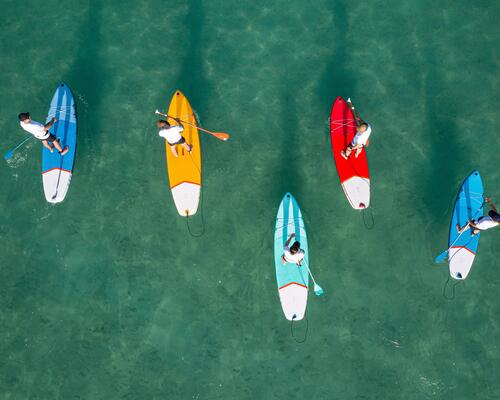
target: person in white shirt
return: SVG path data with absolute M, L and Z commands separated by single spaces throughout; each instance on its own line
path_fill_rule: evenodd
M 372 130 L 370 125 L 361 119 L 357 114 L 354 107 L 349 98 L 348 103 L 349 107 L 350 106 L 357 124 L 356 133 L 352 141 L 346 148 L 346 149 L 341 151 L 341 155 L 347 160 L 351 154 L 354 149 L 355 151 L 355 157 L 357 158 L 365 146 L 368 147 L 369 143 L 369 139 Z
M 20 122 L 20 126 L 26 131 L 32 134 L 36 138 L 42 141 L 43 146 L 47 148 L 49 151 L 53 152 L 54 147 L 58 150 L 61 155 L 63 155 L 67 153 L 69 149 L 68 145 L 63 149 L 55 136 L 48 131 L 54 124 L 57 120 L 54 116 L 51 121 L 44 125 L 31 119 L 29 112 L 24 113 L 20 113 L 18 116 Z
M 305 255 L 304 249 L 300 249 L 300 243 L 296 240 L 293 245 L 289 247 L 291 240 L 295 237 L 295 233 L 292 233 L 285 244 L 282 257 L 281 257 L 283 265 L 287 263 L 298 264 L 296 265 L 301 266 L 303 260 Z
M 187 144 L 185 138 L 180 134 L 183 132 L 184 128 L 177 117 L 176 120 L 178 124 L 171 126 L 167 121 L 163 120 L 157 120 L 157 126 L 159 130 L 158 135 L 166 139 L 174 156 L 178 158 L 178 154 L 176 149 L 176 145 L 182 145 L 190 154 L 192 151 L 193 145 Z
M 458 233 L 460 234 L 464 231 L 469 228 L 473 228 L 472 235 L 475 235 L 481 231 L 487 230 L 496 227 L 500 224 L 500 215 L 489 197 L 485 197 L 485 202 L 489 205 L 490 209 L 487 216 L 482 216 L 476 220 L 470 219 L 465 226 L 461 228 L 458 223 L 456 226 Z

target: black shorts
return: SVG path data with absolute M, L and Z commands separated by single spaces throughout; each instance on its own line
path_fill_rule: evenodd
M 47 139 L 43 139 L 41 140 L 46 140 L 51 143 L 55 141 L 56 139 L 56 137 L 52 134 L 50 132 L 49 137 L 45 138 Z
M 174 143 L 172 143 L 168 142 L 170 146 L 178 145 L 178 144 L 180 145 L 186 142 L 185 138 L 184 137 L 180 137 L 182 138 L 178 141 Z

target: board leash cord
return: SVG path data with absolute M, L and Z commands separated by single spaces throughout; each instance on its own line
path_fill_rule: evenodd
M 362 209 L 361 214 L 363 222 L 364 225 L 367 230 L 370 230 L 374 228 L 375 227 L 375 223 L 373 214 L 372 207 Z M 368 225 L 365 215 L 368 211 L 371 221 Z
M 202 188 L 200 195 L 200 213 L 202 224 L 202 228 L 201 232 L 196 234 L 192 232 L 191 228 L 189 224 L 189 213 L 187 209 L 186 211 L 186 221 L 187 229 L 191 237 L 197 238 L 203 236 L 205 232 L 205 224 L 203 208 L 203 190 Z
M 443 287 L 442 295 L 445 299 L 449 301 L 453 301 L 455 298 L 455 290 L 456 286 L 460 284 L 462 281 L 460 280 L 456 282 L 452 285 L 452 291 L 451 296 L 447 296 L 446 294 L 446 290 L 448 285 L 450 281 L 450 277 L 449 274 L 447 280 L 445 283 Z
M 294 335 L 293 324 L 296 317 L 296 315 L 295 314 L 292 318 L 290 328 L 291 335 L 295 342 L 298 343 L 302 343 L 306 342 L 308 334 L 308 319 L 309 318 L 305 317 L 306 321 L 306 328 L 304 336 L 302 340 L 297 340 L 295 336 Z

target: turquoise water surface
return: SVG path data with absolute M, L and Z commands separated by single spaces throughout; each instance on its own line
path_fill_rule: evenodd
M 445 300 L 442 292 L 448 276 L 447 264 L 433 264 L 434 257 L 446 248 L 453 201 L 464 178 L 474 169 L 481 171 L 486 193 L 500 204 L 498 157 L 500 93 L 500 3 L 481 1 L 252 1 L 217 0 L 209 1 L 3 1 L 0 84 L 2 147 L 4 152 L 26 137 L 17 120 L 17 113 L 29 110 L 35 120 L 44 121 L 55 88 L 62 79 L 72 87 L 79 117 L 78 148 L 73 178 L 65 202 L 54 207 L 45 201 L 41 181 L 41 145 L 32 140 L 0 168 L 0 399 L 385 399 L 500 399 L 500 364 L 499 231 L 483 233 L 470 277 L 455 288 L 455 300 Z M 175 89 L 185 92 L 205 128 L 232 134 L 227 143 L 201 133 L 203 184 L 202 207 L 188 223 L 199 238 L 190 237 L 185 220 L 177 214 L 168 186 L 164 144 L 156 134 L 154 109 L 166 109 Z M 297 198 L 306 221 L 311 269 L 326 293 L 320 298 L 310 292 L 306 320 L 293 325 L 296 344 L 279 304 L 273 258 L 274 221 L 279 202 L 287 190 Z M 372 182 L 372 203 L 364 221 L 374 229 L 366 229 L 361 214 L 350 207 L 340 186 L 331 151 L 328 123 L 331 106 L 338 95 L 352 98 L 358 111 L 374 128 L 368 153 Z

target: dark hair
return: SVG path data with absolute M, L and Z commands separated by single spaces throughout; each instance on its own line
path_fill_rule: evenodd
M 493 210 L 490 210 L 488 213 L 488 214 L 492 220 L 498 223 L 499 221 L 500 223 L 500 214 L 497 212 Z
M 363 122 L 359 125 L 362 126 L 366 126 L 364 127 L 368 128 L 368 124 L 365 122 Z
M 293 245 L 290 248 L 290 253 L 292 254 L 296 254 L 300 248 L 300 242 L 296 241 L 295 241 Z
M 26 113 L 20 113 L 18 116 L 18 117 L 21 122 L 26 120 L 26 119 L 30 118 L 30 116 L 29 112 L 24 112 Z

